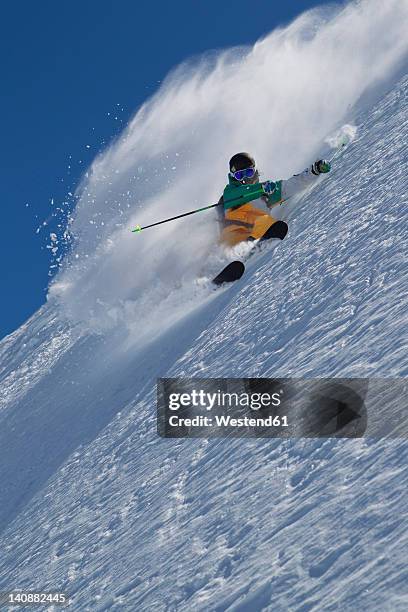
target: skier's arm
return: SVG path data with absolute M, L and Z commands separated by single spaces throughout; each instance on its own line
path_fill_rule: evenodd
M 267 206 L 270 208 L 279 204 L 310 187 L 317 179 L 320 174 L 329 172 L 331 168 L 330 162 L 323 160 L 319 160 L 306 169 L 301 173 L 295 175 L 288 179 L 275 182 L 269 181 L 263 184 L 267 197 Z

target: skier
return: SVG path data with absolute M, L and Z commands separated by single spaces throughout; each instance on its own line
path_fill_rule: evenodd
M 218 207 L 222 231 L 220 240 L 225 244 L 231 246 L 243 241 L 263 240 L 271 238 L 284 238 L 288 230 L 286 222 L 274 219 L 269 212 L 271 208 L 282 203 L 294 195 L 302 191 L 315 182 L 320 174 L 329 172 L 331 168 L 330 162 L 326 160 L 318 160 L 301 173 L 293 176 L 286 180 L 259 182 L 259 174 L 253 157 L 247 153 L 243 152 L 234 155 L 229 162 L 229 182 L 220 201 L 223 205 Z M 252 205 L 255 199 L 256 206 Z

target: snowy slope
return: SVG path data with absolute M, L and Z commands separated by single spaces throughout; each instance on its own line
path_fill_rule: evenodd
M 293 213 L 290 238 L 271 257 L 268 252 L 244 282 L 219 296 L 140 357 L 128 354 L 92 379 L 92 365 L 103 339 L 72 339 L 61 356 L 59 338 L 68 334 L 47 307 L 30 322 L 31 340 L 22 344 L 28 330 L 21 329 L 2 346 L 9 356 L 20 363 L 20 389 L 7 388 L 18 398 L 29 390 L 28 401 L 6 403 L 1 414 L 2 549 L 1 564 L 2 588 L 39 586 L 66 590 L 73 597 L 73 609 L 215 609 L 220 610 L 281 609 L 358 609 L 405 610 L 408 604 L 406 565 L 406 473 L 407 445 L 406 441 L 343 441 L 161 440 L 155 435 L 153 383 L 159 364 L 174 375 L 273 375 L 407 375 L 406 326 L 408 285 L 404 249 L 407 245 L 405 151 L 407 78 L 361 121 L 358 137 L 327 181 Z M 385 186 L 380 173 L 386 168 L 391 180 Z M 43 372 L 39 381 L 28 374 L 33 370 Z
M 285 241 L 264 254 L 250 267 L 244 280 L 225 291 L 214 293 L 199 285 L 189 307 L 177 313 L 173 326 L 163 305 L 185 300 L 188 278 L 159 303 L 150 303 L 150 316 L 129 326 L 133 315 L 140 313 L 143 301 L 128 313 L 127 325 L 109 326 L 95 309 L 93 317 L 107 333 L 91 334 L 78 313 L 98 296 L 95 286 L 89 289 L 92 270 L 81 271 L 78 304 L 54 296 L 30 321 L 0 344 L 0 590 L 17 588 L 67 591 L 72 600 L 71 610 L 365 610 L 404 610 L 408 609 L 406 440 L 162 440 L 155 433 L 155 381 L 159 375 L 186 376 L 407 376 L 407 172 L 407 76 L 374 105 L 356 117 L 357 136 L 335 165 L 333 172 L 305 199 L 280 211 L 289 219 L 290 233 Z M 144 332 L 163 322 L 161 313 L 168 324 L 148 343 Z M 58 282 L 69 284 L 77 273 L 67 271 Z M 112 302 L 109 317 L 120 316 Z

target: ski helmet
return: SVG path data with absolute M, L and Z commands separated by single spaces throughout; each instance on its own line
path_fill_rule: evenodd
M 256 166 L 254 158 L 248 153 L 244 152 L 241 152 L 234 155 L 230 160 L 229 165 L 231 174 L 239 170 L 243 170 L 247 168 L 254 167 Z

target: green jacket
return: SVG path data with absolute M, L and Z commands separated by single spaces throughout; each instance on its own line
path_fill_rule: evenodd
M 282 181 L 278 181 L 274 182 L 275 188 L 271 194 L 267 194 L 264 189 L 263 183 L 259 183 L 243 185 L 231 176 L 229 176 L 229 182 L 226 186 L 223 193 L 223 200 L 224 210 L 237 207 L 253 201 L 259 198 L 263 198 L 267 205 L 272 205 L 281 201 L 282 197 Z

